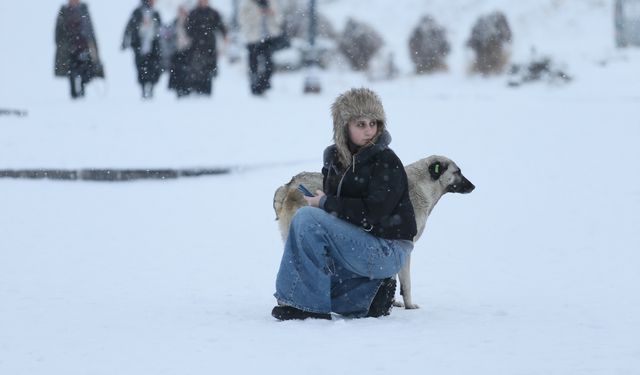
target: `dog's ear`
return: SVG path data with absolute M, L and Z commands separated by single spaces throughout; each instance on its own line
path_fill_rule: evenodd
M 428 169 L 431 177 L 434 181 L 439 179 L 442 174 L 447 170 L 448 166 L 438 161 L 437 161 L 429 165 Z

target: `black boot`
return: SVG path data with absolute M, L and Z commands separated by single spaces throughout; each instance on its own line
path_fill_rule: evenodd
M 317 313 L 304 311 L 290 306 L 283 305 L 279 305 L 274 307 L 272 311 L 272 316 L 277 319 L 282 321 L 287 320 L 303 320 L 309 318 L 316 319 L 320 319 L 331 320 L 331 315 L 329 314 Z
M 396 287 L 396 282 L 395 278 L 388 278 L 383 280 L 381 285 L 373 299 L 366 317 L 377 317 L 389 315 L 393 305 Z

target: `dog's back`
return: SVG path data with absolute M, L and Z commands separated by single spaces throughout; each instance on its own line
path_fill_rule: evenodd
M 296 211 L 307 203 L 297 188 L 300 183 L 313 193 L 317 190 L 322 190 L 322 174 L 313 172 L 301 172 L 295 176 L 287 183 L 279 187 L 275 192 L 273 204 L 274 209 L 283 241 L 285 241 L 287 236 L 290 223 Z

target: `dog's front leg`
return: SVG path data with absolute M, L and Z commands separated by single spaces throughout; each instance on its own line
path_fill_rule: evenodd
M 411 254 L 409 254 L 405 263 L 401 269 L 398 275 L 400 283 L 400 294 L 402 295 L 404 303 L 404 307 L 407 309 L 416 309 L 420 307 L 412 302 L 411 289 L 410 268 L 411 258 Z

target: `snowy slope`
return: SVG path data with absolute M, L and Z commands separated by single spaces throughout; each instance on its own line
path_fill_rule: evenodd
M 123 26 L 136 1 L 125 4 L 88 0 L 108 80 L 90 84 L 85 101 L 68 100 L 67 81 L 53 79 L 53 24 L 59 3 L 0 2 L 0 39 L 5 47 L 0 63 L 0 107 L 28 110 L 27 118 L 0 116 L 0 168 L 32 168 L 241 166 L 242 172 L 219 177 L 114 184 L 0 179 L 0 374 L 316 374 L 402 373 L 467 374 L 640 374 L 639 222 L 640 202 L 640 116 L 640 50 L 615 50 L 612 35 L 612 1 L 404 0 L 400 2 L 352 0 L 320 1 L 320 5 L 340 29 L 347 17 L 356 13 L 379 26 L 402 71 L 395 81 L 368 82 L 364 76 L 339 69 L 322 74 L 323 93 L 317 96 L 301 96 L 304 73 L 278 74 L 267 98 L 253 99 L 248 92 L 244 65 L 230 65 L 223 59 L 212 97 L 178 101 L 161 85 L 153 102 L 140 102 L 130 51 L 118 50 Z M 282 249 L 271 205 L 274 189 L 300 170 L 319 170 L 322 149 L 331 142 L 329 107 L 336 95 L 349 87 L 366 85 L 380 93 L 387 111 L 394 149 L 406 164 L 430 154 L 442 154 L 454 159 L 477 188 L 470 196 L 446 195 L 434 211 L 413 256 L 413 295 L 421 310 L 395 309 L 389 317 L 376 319 L 291 322 L 279 323 L 270 318 L 274 280 Z M 514 31 L 513 59 L 527 60 L 532 46 L 566 65 L 575 80 L 567 87 L 538 84 L 508 89 L 505 76 L 488 79 L 467 76 L 468 52 L 462 47 L 476 16 L 495 9 L 505 10 Z M 428 11 L 450 30 L 453 48 L 449 72 L 427 77 L 414 77 L 406 52 L 406 37 L 413 24 Z M 228 16 L 230 4 L 220 2 L 221 11 Z M 172 7 L 158 0 L 165 14 Z

